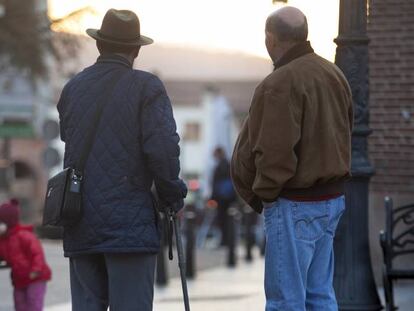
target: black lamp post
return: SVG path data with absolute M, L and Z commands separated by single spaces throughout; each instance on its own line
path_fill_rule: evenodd
M 337 45 L 336 64 L 342 69 L 350 84 L 353 93 L 354 115 L 354 128 L 352 136 L 352 178 L 346 186 L 346 211 L 339 225 L 335 241 L 335 253 L 336 257 L 334 283 L 340 310 L 378 310 L 382 309 L 372 271 L 368 238 L 368 204 L 369 182 L 374 173 L 374 169 L 368 159 L 367 138 L 371 131 L 369 127 L 369 111 L 368 102 L 369 96 L 368 81 L 368 46 L 369 40 L 367 34 L 367 0 L 340 0 L 339 36 L 335 41 Z

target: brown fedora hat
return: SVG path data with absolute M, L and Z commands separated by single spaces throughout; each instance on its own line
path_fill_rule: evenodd
M 102 22 L 101 29 L 87 29 L 86 33 L 96 40 L 126 46 L 138 46 L 147 45 L 153 43 L 152 39 L 140 34 L 140 23 L 138 17 L 134 12 L 127 10 L 121 10 L 109 9 L 105 15 Z

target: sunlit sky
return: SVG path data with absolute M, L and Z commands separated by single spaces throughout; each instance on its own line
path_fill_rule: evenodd
M 76 33 L 84 33 L 86 28 L 99 28 L 104 14 L 110 8 L 134 10 L 139 16 L 141 23 L 141 33 L 154 39 L 156 43 L 176 44 L 203 48 L 241 52 L 253 54 L 263 57 L 268 57 L 264 44 L 264 26 L 267 16 L 282 5 L 273 5 L 271 0 L 113 0 L 48 0 L 51 18 L 59 18 L 77 9 L 87 6 L 94 8 L 95 14 L 87 14 L 80 19 L 67 24 L 67 28 Z M 336 46 L 332 40 L 337 36 L 338 26 L 339 0 L 289 0 L 289 5 L 298 7 L 307 15 L 309 26 L 309 37 L 317 53 L 333 61 Z

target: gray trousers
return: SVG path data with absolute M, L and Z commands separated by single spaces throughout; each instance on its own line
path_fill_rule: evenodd
M 72 311 L 106 311 L 109 305 L 111 311 L 152 311 L 153 307 L 154 281 L 154 276 L 156 260 L 156 255 L 151 254 L 121 253 L 107 253 L 103 254 L 84 255 L 70 258 L 70 274 L 72 301 Z

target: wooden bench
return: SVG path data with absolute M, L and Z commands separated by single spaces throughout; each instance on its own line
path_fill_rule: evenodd
M 414 204 L 393 208 L 393 203 L 391 198 L 387 197 L 385 199 L 386 223 L 385 230 L 380 232 L 380 243 L 382 248 L 384 264 L 383 265 L 383 278 L 386 306 L 386 311 L 393 311 L 399 309 L 395 306 L 393 287 L 394 281 L 400 279 L 414 279 L 414 262 L 412 267 L 406 269 L 394 267 L 394 260 L 398 257 L 414 254 Z

